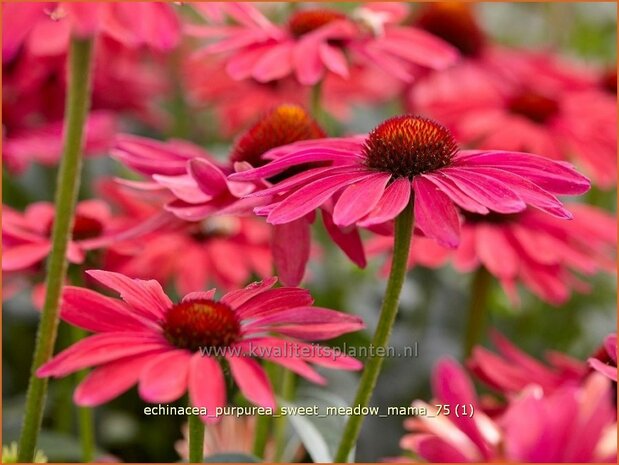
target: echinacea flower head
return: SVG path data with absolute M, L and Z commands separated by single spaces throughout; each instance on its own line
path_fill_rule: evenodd
M 227 72 L 236 80 L 251 79 L 261 82 L 269 82 L 293 75 L 302 85 L 314 85 L 330 74 L 348 78 L 351 59 L 347 55 L 355 55 L 358 61 L 374 64 L 385 72 L 408 80 L 412 79 L 412 67 L 419 66 L 434 68 L 443 68 L 453 63 L 457 57 L 455 49 L 422 30 L 396 24 L 402 15 L 393 15 L 394 8 L 371 4 L 365 5 L 349 17 L 342 12 L 327 8 L 300 9 L 294 12 L 283 24 L 274 24 L 252 5 L 244 4 L 241 12 L 240 7 L 230 6 L 227 12 L 237 23 L 229 26 L 213 25 L 195 25 L 187 29 L 194 35 L 216 40 L 206 45 L 198 54 L 227 54 Z
M 456 48 L 465 57 L 474 58 L 483 53 L 487 40 L 486 35 L 478 23 L 474 10 L 474 4 L 452 2 L 431 2 L 422 4 L 420 9 L 413 18 L 413 25 L 422 29 L 440 38 Z
M 527 153 L 498 151 L 462 151 L 449 131 L 437 122 L 413 115 L 403 115 L 384 121 L 368 135 L 300 142 L 272 150 L 264 156 L 273 160 L 267 165 L 233 174 L 228 179 L 236 181 L 254 181 L 272 177 L 288 169 L 314 163 L 322 163 L 317 167 L 309 167 L 272 187 L 254 192 L 249 198 L 264 198 L 263 205 L 255 209 L 256 213 L 267 216 L 267 221 L 273 224 L 286 224 L 301 218 L 327 203 L 333 202 L 333 223 L 340 227 L 378 225 L 392 220 L 413 202 L 416 226 L 425 235 L 449 247 L 456 247 L 459 242 L 460 222 L 457 207 L 472 213 L 486 215 L 490 213 L 511 214 L 525 210 L 528 204 L 558 218 L 572 218 L 554 194 L 581 194 L 589 189 L 589 181 L 570 166 Z
M 59 2 L 28 2 L 9 5 L 3 10 L 3 62 L 10 60 L 17 54 L 22 46 L 43 55 L 62 53 L 67 50 L 70 36 L 90 37 L 100 33 L 112 39 L 132 47 L 148 46 L 158 51 L 167 51 L 175 47 L 180 41 L 180 22 L 171 6 L 163 3 L 143 2 L 132 4 L 94 2 L 87 5 L 80 2 L 69 3 Z
M 617 383 L 617 334 L 613 333 L 606 337 L 602 346 L 596 354 L 588 359 L 588 365 L 592 368 Z
M 484 56 L 483 61 L 469 62 L 422 79 L 409 93 L 408 107 L 431 117 L 439 119 L 454 133 L 463 144 L 469 144 L 481 149 L 496 149 L 532 152 L 552 159 L 573 161 L 601 187 L 609 188 L 615 184 L 617 135 L 616 95 L 603 89 L 590 69 L 581 70 L 577 64 L 568 63 L 549 53 L 535 53 L 518 50 L 493 50 Z
M 433 376 L 433 401 L 428 404 L 417 400 L 412 404 L 419 409 L 425 408 L 428 414 L 410 418 L 405 421 L 405 426 L 409 433 L 400 440 L 401 449 L 412 452 L 425 461 L 434 463 L 489 462 L 523 462 L 527 463 L 572 462 L 611 462 L 616 460 L 617 448 L 616 434 L 617 430 L 616 413 L 612 401 L 611 382 L 595 372 L 579 385 L 565 385 L 550 393 L 546 393 L 532 382 L 517 395 L 510 400 L 502 414 L 491 418 L 480 407 L 478 398 L 471 380 L 459 363 L 449 359 L 442 359 L 436 366 Z M 450 406 L 450 412 L 438 412 L 437 404 Z M 453 411 L 454 406 L 460 406 L 459 416 Z M 462 405 L 468 413 L 463 415 Z
M 497 279 L 512 302 L 519 303 L 518 284 L 522 285 L 542 299 L 556 306 L 568 300 L 573 292 L 587 293 L 591 286 L 582 278 L 602 272 L 611 273 L 615 271 L 616 237 L 614 233 L 615 217 L 599 208 L 579 203 L 566 204 L 573 216 L 572 221 L 564 221 L 531 208 L 519 213 L 506 215 L 496 214 L 483 215 L 462 211 L 461 216 L 461 242 L 457 250 L 450 250 L 425 238 L 416 237 L 412 240 L 408 267 L 419 266 L 439 268 L 450 262 L 458 272 L 467 273 L 484 268 Z M 377 236 L 367 242 L 367 252 L 371 255 L 391 250 L 393 241 L 389 236 Z
M 322 384 L 326 381 L 310 364 L 346 370 L 358 370 L 362 366 L 357 360 L 344 355 L 334 355 L 333 349 L 308 342 L 328 339 L 363 328 L 364 324 L 358 317 L 314 306 L 309 291 L 296 288 L 273 288 L 277 278 L 271 278 L 225 294 L 221 299 L 215 299 L 215 290 L 187 294 L 181 301 L 173 304 L 157 282 L 131 279 L 121 274 L 97 270 L 86 272 L 96 281 L 120 294 L 122 300 L 104 296 L 91 290 L 77 287 L 64 287 L 61 306 L 61 318 L 71 324 L 95 333 L 67 349 L 39 368 L 36 374 L 41 377 L 62 377 L 84 368 L 96 367 L 78 387 L 73 400 L 82 407 L 99 405 L 121 394 L 137 383 L 140 395 L 146 402 L 163 403 L 175 401 L 188 391 L 192 406 L 208 409 L 204 421 L 217 422 L 216 408 L 226 405 L 226 379 L 221 363 L 226 362 L 236 384 L 248 400 L 263 407 L 274 408 L 276 403 L 268 377 L 256 358 L 263 358 L 286 368 L 313 382 Z
M 27 270 L 42 263 L 50 253 L 51 247 L 51 237 L 55 213 L 53 204 L 46 202 L 37 202 L 28 206 L 23 213 L 15 211 L 3 205 L 2 240 L 3 245 L 2 264 L 3 271 L 22 271 Z M 110 209 L 104 202 L 97 200 L 88 200 L 78 203 L 72 231 L 72 238 L 68 245 L 67 256 L 69 262 L 78 264 L 83 262 L 86 252 L 96 247 L 109 229 L 112 216 Z

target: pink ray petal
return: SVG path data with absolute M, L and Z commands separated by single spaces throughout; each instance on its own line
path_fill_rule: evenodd
M 261 281 L 255 282 L 244 288 L 229 292 L 222 297 L 221 301 L 229 305 L 233 308 L 237 308 L 246 302 L 273 287 L 277 281 L 277 277 L 272 277 Z
M 165 352 L 159 351 L 155 351 L 135 356 L 127 357 L 103 365 L 93 370 L 79 385 L 75 391 L 73 398 L 75 403 L 80 406 L 89 407 L 94 407 L 103 404 L 125 392 L 137 382 L 143 367 L 152 357 Z
M 374 209 L 383 195 L 388 182 L 392 177 L 387 174 L 379 173 L 362 180 L 347 187 L 343 191 L 336 203 L 333 212 L 333 220 L 336 225 L 345 227 L 351 225 Z
M 267 221 L 272 224 L 279 224 L 289 222 L 299 218 L 309 213 L 327 201 L 333 194 L 351 184 L 362 180 L 372 175 L 369 173 L 357 173 L 353 174 L 345 173 L 347 174 L 335 175 L 312 182 L 297 190 L 282 201 L 267 217 Z
M 277 406 L 275 400 L 270 382 L 265 372 L 258 362 L 250 358 L 231 356 L 226 357 L 229 363 L 232 375 L 245 397 L 251 402 L 260 406 L 273 409 Z
M 236 308 L 237 315 L 243 319 L 253 318 L 259 315 L 275 313 L 285 310 L 292 307 L 297 307 L 312 306 L 313 300 L 308 290 L 297 288 L 284 288 L 279 288 L 266 290 L 252 298 Z
M 47 241 L 46 242 L 32 243 L 4 248 L 2 255 L 2 269 L 5 271 L 11 271 L 22 270 L 35 264 L 46 258 L 51 248 L 51 244 Z
M 296 286 L 300 284 L 303 278 L 310 253 L 311 239 L 310 223 L 306 217 L 302 217 L 294 221 L 288 223 L 275 225 L 273 228 L 272 247 L 271 247 L 275 269 L 283 284 L 289 286 Z
M 227 190 L 227 186 L 226 177 L 220 169 L 212 163 L 205 159 L 196 159 L 189 160 L 188 165 L 188 172 L 199 188 L 208 198 L 214 197 Z
M 380 224 L 393 219 L 407 206 L 410 198 L 411 190 L 411 186 L 410 181 L 406 178 L 400 178 L 393 181 L 385 190 L 381 198 L 372 211 L 363 220 L 359 221 L 359 225 L 365 227 L 373 225 Z
M 142 398 L 148 402 L 157 403 L 166 403 L 173 402 L 181 397 L 187 389 L 188 383 L 189 368 L 192 357 L 191 353 L 185 350 L 172 350 L 153 357 L 143 368 L 140 374 L 139 381 L 139 393 Z
M 491 177 L 482 175 L 472 170 L 465 170 L 458 168 L 448 168 L 440 170 L 445 176 L 453 181 L 458 187 L 462 191 L 477 201 L 491 210 L 501 213 L 513 213 L 521 211 L 525 209 L 526 205 L 522 199 L 503 182 L 496 180 Z
M 216 417 L 216 409 L 226 405 L 226 386 L 224 374 L 219 363 L 213 358 L 206 356 L 203 357 L 198 351 L 191 358 L 189 369 L 188 384 L 190 401 L 192 406 L 207 409 L 207 415 L 201 418 L 207 423 L 214 423 L 220 420 Z
M 270 50 L 262 54 L 261 58 L 257 61 L 252 70 L 252 74 L 253 78 L 260 82 L 267 82 L 285 77 L 292 72 L 292 66 L 293 42 L 284 42 L 270 47 Z
M 355 227 L 341 228 L 334 224 L 331 214 L 324 209 L 323 208 L 322 213 L 323 222 L 328 234 L 339 248 L 351 259 L 351 261 L 361 268 L 365 268 L 367 263 L 362 241 L 358 229 Z
M 413 179 L 413 187 L 415 192 L 414 211 L 414 219 L 416 226 L 423 231 L 425 235 L 434 239 L 440 244 L 450 248 L 455 248 L 459 243 L 459 220 L 457 212 L 453 203 L 442 191 L 429 181 L 422 177 L 418 176 Z
M 158 282 L 154 280 L 142 280 L 129 278 L 119 273 L 109 272 L 101 270 L 89 270 L 85 272 L 105 286 L 119 293 L 122 299 L 134 308 L 144 315 L 150 315 L 156 318 L 160 319 L 172 305 L 171 301 L 165 293 Z
M 107 297 L 88 289 L 78 287 L 66 286 L 63 290 L 61 305 L 61 318 L 68 323 L 93 332 L 122 331 L 136 331 L 143 330 L 153 323 L 144 319 L 139 315 L 132 312 L 131 307 L 117 300 Z
M 107 332 L 88 337 L 71 346 L 40 367 L 35 374 L 40 377 L 47 377 L 52 376 L 61 377 L 81 369 L 113 361 L 121 358 L 161 349 L 169 348 L 169 344 L 158 334 L 119 332 Z

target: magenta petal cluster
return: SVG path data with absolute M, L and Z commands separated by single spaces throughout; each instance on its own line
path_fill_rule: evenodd
M 62 297 L 61 318 L 71 324 L 95 333 L 67 349 L 39 368 L 37 375 L 41 377 L 62 377 L 85 368 L 95 368 L 75 391 L 74 400 L 80 406 L 95 406 L 106 402 L 138 383 L 140 396 L 148 402 L 165 403 L 177 400 L 188 390 L 192 406 L 208 409 L 204 421 L 217 421 L 214 410 L 226 404 L 226 380 L 221 364 L 223 360 L 228 364 L 233 379 L 247 399 L 260 406 L 274 408 L 276 403 L 269 379 L 256 358 L 266 359 L 282 366 L 315 383 L 324 384 L 325 380 L 311 365 L 348 370 L 361 369 L 360 362 L 327 347 L 308 342 L 329 339 L 361 329 L 365 326 L 359 317 L 313 306 L 313 300 L 308 291 L 297 288 L 273 288 L 278 278 L 271 278 L 225 294 L 221 299 L 215 301 L 215 290 L 187 294 L 180 302 L 174 304 L 156 281 L 131 279 L 121 274 L 98 270 L 87 271 L 91 278 L 120 294 L 122 300 L 107 297 L 88 289 L 76 287 L 65 287 Z
M 614 333 L 607 336 L 605 339 L 602 347 L 596 356 L 589 358 L 588 363 L 590 367 L 617 383 L 617 335 L 618 334 Z
M 494 353 L 481 346 L 475 347 L 471 357 L 468 362 L 468 367 L 479 379 L 494 389 L 504 394 L 516 394 L 523 391 L 526 386 L 533 383 L 540 387 L 546 394 L 566 385 L 576 385 L 581 381 L 587 372 L 586 364 L 559 352 L 547 352 L 546 357 L 548 364 L 544 364 L 525 353 L 515 346 L 504 336 L 496 331 L 492 331 L 491 338 L 499 353 Z
M 436 367 L 433 378 L 433 406 L 417 400 L 412 404 L 420 409 L 425 407 L 429 414 L 408 419 L 405 424 L 409 433 L 402 438 L 400 444 L 403 449 L 413 452 L 425 461 L 434 463 L 489 462 L 561 463 L 602 462 L 615 462 L 617 453 L 616 436 L 616 413 L 612 401 L 611 382 L 595 372 L 579 385 L 565 385 L 548 395 L 532 382 L 518 396 L 511 400 L 505 412 L 494 419 L 484 412 L 470 379 L 458 363 L 450 359 L 442 359 Z M 438 404 L 451 407 L 466 405 L 468 412 L 473 411 L 472 415 L 457 415 L 452 411 L 434 416 Z
M 175 198 L 166 205 L 166 209 L 182 219 L 190 221 L 202 220 L 212 214 L 232 214 L 244 212 L 254 206 L 255 202 L 239 200 L 243 196 L 256 190 L 256 183 L 250 183 L 230 181 L 225 178 L 231 170 L 217 163 L 208 152 L 194 144 L 179 140 L 173 140 L 162 142 L 132 135 L 120 135 L 117 139 L 112 155 L 135 171 L 150 178 L 151 182 L 143 183 L 128 182 L 129 184 L 144 190 L 158 190 L 169 191 Z
M 437 122 L 410 115 L 404 115 L 384 121 L 366 137 L 355 137 L 306 141 L 275 150 L 264 155 L 275 159 L 265 166 L 230 175 L 229 179 L 236 181 L 253 181 L 271 177 L 289 168 L 318 162 L 321 166 L 309 168 L 269 188 L 255 192 L 250 197 L 263 197 L 266 203 L 255 210 L 273 224 L 284 224 L 299 219 L 329 201 L 333 201 L 333 221 L 338 226 L 372 226 L 392 220 L 412 201 L 414 205 L 415 225 L 425 235 L 448 247 L 456 247 L 459 243 L 460 222 L 457 207 L 469 212 L 484 215 L 491 213 L 510 214 L 522 211 L 531 206 L 559 218 L 572 218 L 554 194 L 568 195 L 581 194 L 589 190 L 590 182 L 567 163 L 552 161 L 536 155 L 520 152 L 459 150 L 451 134 Z

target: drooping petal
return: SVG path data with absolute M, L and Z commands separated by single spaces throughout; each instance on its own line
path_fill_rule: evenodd
M 61 377 L 81 369 L 107 363 L 122 358 L 162 349 L 166 349 L 170 347 L 161 335 L 137 332 L 132 333 L 126 332 L 107 332 L 88 337 L 71 346 L 40 367 L 35 374 L 40 377 L 46 377 L 50 376 Z
M 378 202 L 373 210 L 363 220 L 359 221 L 359 225 L 365 227 L 389 221 L 395 218 L 408 204 L 411 192 L 411 184 L 407 178 L 400 178 L 393 181 L 385 190 L 381 198 Z
M 388 182 L 392 177 L 387 174 L 380 173 L 362 180 L 345 188 L 336 203 L 333 212 L 333 220 L 336 225 L 345 227 L 351 225 L 369 213 L 376 206 L 383 195 Z
M 322 214 L 323 222 L 328 234 L 340 249 L 351 259 L 351 261 L 361 268 L 365 268 L 367 263 L 362 241 L 358 229 L 353 226 L 346 228 L 341 228 L 334 224 L 331 214 L 323 208 Z
M 275 408 L 276 404 L 272 388 L 269 380 L 264 370 L 257 361 L 251 358 L 233 356 L 229 356 L 225 358 L 228 360 L 233 377 L 240 389 L 247 399 L 253 403 L 266 408 Z
M 87 407 L 94 407 L 105 403 L 123 393 L 136 384 L 140 375 L 142 369 L 153 357 L 166 352 L 156 351 L 135 356 L 127 357 L 103 365 L 93 370 L 79 385 L 75 391 L 73 398 L 75 403 L 80 406 Z
M 226 401 L 226 388 L 225 379 L 221 368 L 218 362 L 214 359 L 207 356 L 203 356 L 198 352 L 192 356 L 190 363 L 188 382 L 190 402 L 192 406 L 207 409 L 207 415 L 202 417 L 203 421 L 210 423 L 218 421 L 216 414 L 216 409 L 225 405 Z
M 27 244 L 4 248 L 2 255 L 2 269 L 5 271 L 15 271 L 25 269 L 43 260 L 48 255 L 52 245 L 47 241 L 44 242 Z
M 423 177 L 418 176 L 413 179 L 413 186 L 415 194 L 414 209 L 414 216 L 416 226 L 423 231 L 425 235 L 438 241 L 440 244 L 450 248 L 456 248 L 459 242 L 459 220 L 457 212 L 453 203 L 439 188 Z
M 145 365 L 140 374 L 139 381 L 139 393 L 142 398 L 148 402 L 157 403 L 167 403 L 175 401 L 182 396 L 187 389 L 188 383 L 188 377 L 190 362 L 192 357 L 191 353 L 185 350 L 172 350 L 154 357 Z
M 273 229 L 272 245 L 271 248 L 275 267 L 278 275 L 284 285 L 291 286 L 296 286 L 300 284 L 304 276 L 307 263 L 309 259 L 311 244 L 311 237 L 310 224 L 306 216 L 288 223 L 275 225 Z

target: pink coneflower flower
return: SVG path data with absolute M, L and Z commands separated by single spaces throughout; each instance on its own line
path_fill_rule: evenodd
M 443 267 L 449 260 L 457 271 L 468 273 L 483 267 L 495 277 L 513 302 L 518 302 L 517 284 L 521 283 L 545 301 L 558 305 L 569 299 L 572 291 L 585 292 L 589 290 L 589 285 L 581 280 L 580 275 L 590 276 L 601 271 L 610 273 L 615 270 L 614 259 L 616 244 L 616 237 L 613 230 L 616 221 L 615 217 L 595 207 L 570 202 L 569 207 L 574 216 L 572 221 L 566 222 L 532 209 L 512 215 L 482 215 L 463 212 L 461 227 L 461 242 L 457 250 L 451 251 L 425 238 L 413 238 L 409 260 L 409 267 L 419 265 L 434 268 Z M 368 255 L 391 249 L 393 242 L 390 237 L 378 236 L 368 242 Z
M 363 323 L 358 317 L 311 305 L 313 301 L 307 290 L 295 288 L 272 288 L 278 279 L 272 278 L 226 294 L 219 301 L 214 298 L 215 290 L 187 294 L 181 301 L 174 303 L 167 297 L 158 282 L 132 279 L 120 274 L 92 269 L 89 276 L 121 295 L 122 300 L 106 297 L 88 289 L 65 287 L 61 307 L 61 319 L 95 333 L 64 351 L 38 369 L 37 375 L 43 377 L 62 377 L 86 367 L 96 367 L 75 391 L 74 400 L 80 406 L 96 406 L 116 397 L 138 382 L 140 396 L 147 402 L 162 403 L 175 401 L 188 391 L 192 406 L 208 408 L 208 414 L 202 418 L 208 422 L 216 422 L 215 409 L 226 404 L 226 378 L 219 362 L 225 359 L 235 382 L 248 400 L 263 407 L 274 408 L 276 404 L 272 389 L 266 373 L 254 357 L 270 360 L 314 382 L 322 384 L 326 381 L 310 364 L 348 370 L 358 370 L 362 364 L 348 356 L 334 357 L 332 349 L 304 342 L 328 339 L 364 328 Z
M 571 70 L 566 64 L 552 55 L 518 51 L 493 50 L 485 55 L 482 61 L 470 61 L 441 73 L 434 73 L 419 81 L 409 94 L 408 109 L 443 121 L 462 143 L 482 149 L 496 148 L 504 150 L 533 152 L 556 160 L 574 160 L 601 186 L 607 188 L 615 184 L 617 138 L 616 133 L 617 119 L 615 97 L 593 85 L 589 78 Z
M 273 269 L 271 249 L 271 230 L 264 222 L 251 218 L 243 218 L 227 216 L 217 216 L 197 222 L 187 222 L 172 218 L 166 226 L 146 235 L 124 244 L 121 259 L 117 256 L 114 270 L 131 277 L 140 278 L 154 278 L 162 284 L 173 283 L 180 294 L 187 294 L 193 289 L 204 288 L 211 284 L 224 290 L 237 288 L 248 282 L 253 272 L 263 278 L 270 276 Z M 148 247 L 144 248 L 143 243 L 148 243 Z
M 70 36 L 89 37 L 98 33 L 131 47 L 147 46 L 159 51 L 166 51 L 176 46 L 180 39 L 180 22 L 171 6 L 157 2 L 141 2 L 133 4 L 94 2 L 87 5 L 81 2 L 66 3 L 62 2 L 26 2 L 7 5 L 3 10 L 3 62 L 12 59 L 22 46 L 39 55 L 47 55 L 60 54 L 67 50 Z
M 28 166 L 30 162 L 36 162 L 44 165 L 55 166 L 60 159 L 63 147 L 63 122 L 59 120 L 36 128 L 22 128 L 11 132 L 10 137 L 3 139 L 3 160 L 12 172 L 23 172 Z M 117 128 L 117 122 L 115 117 L 112 113 L 104 111 L 94 111 L 89 114 L 85 129 L 85 139 L 84 150 L 86 155 L 98 155 L 108 152 L 112 145 Z
M 238 214 L 249 213 L 253 207 L 262 203 L 262 199 L 241 198 L 245 195 L 295 174 L 295 169 L 284 170 L 276 175 L 250 182 L 239 182 L 226 179 L 225 175 L 230 174 L 234 167 L 245 169 L 264 164 L 263 154 L 274 148 L 295 142 L 321 138 L 326 134 L 302 107 L 286 104 L 275 107 L 237 138 L 230 152 L 228 165 L 216 164 L 204 150 L 187 143 L 172 140 L 166 144 L 132 136 L 121 136 L 113 155 L 138 172 L 151 177 L 154 182 L 140 186 L 146 189 L 168 189 L 177 198 L 166 205 L 167 209 L 183 220 L 200 221 L 214 214 Z M 275 266 L 283 282 L 288 285 L 298 285 L 302 280 L 310 253 L 310 226 L 315 217 L 309 213 L 294 222 L 275 227 L 272 250 Z M 359 266 L 365 266 L 365 258 L 359 234 L 355 228 L 340 228 L 333 224 L 330 207 L 324 206 L 322 214 L 326 229 L 337 245 Z
M 234 213 L 247 209 L 246 202 L 239 202 L 240 197 L 255 190 L 257 184 L 232 182 L 226 180 L 226 175 L 232 170 L 219 163 L 207 152 L 200 147 L 185 141 L 175 140 L 164 142 L 127 134 L 118 135 L 112 155 L 133 170 L 151 179 L 147 182 L 129 182 L 133 186 L 148 191 L 163 191 L 173 193 L 174 199 L 166 204 L 165 208 L 180 218 L 186 220 L 197 221 L 214 214 Z
M 27 270 L 41 263 L 49 255 L 51 248 L 51 235 L 55 213 L 53 204 L 46 202 L 37 202 L 28 206 L 22 214 L 3 205 L 2 238 L 3 243 L 2 266 L 3 271 Z M 78 203 L 72 233 L 72 240 L 68 243 L 67 258 L 71 263 L 82 263 L 85 257 L 85 253 L 92 248 L 90 243 L 101 238 L 109 227 L 111 213 L 106 203 L 96 200 L 89 200 Z
M 500 353 L 496 354 L 480 346 L 475 347 L 467 364 L 468 368 L 481 380 L 492 388 L 504 394 L 515 395 L 523 391 L 526 386 L 533 383 L 540 387 L 544 393 L 548 394 L 563 386 L 579 384 L 587 372 L 586 364 L 559 352 L 548 352 L 545 358 L 549 361 L 547 365 L 537 360 L 523 352 L 515 346 L 506 338 L 496 331 L 492 331 L 490 336 L 492 341 Z
M 615 409 L 612 404 L 612 390 L 609 381 L 597 374 L 590 375 L 581 385 L 565 385 L 547 395 L 538 386 L 531 384 L 508 404 L 505 412 L 495 419 L 487 416 L 480 407 L 472 382 L 458 363 L 444 358 L 436 366 L 433 377 L 434 400 L 430 404 L 420 401 L 413 402 L 413 407 L 426 408 L 427 414 L 407 419 L 404 426 L 410 433 L 404 436 L 400 442 L 402 449 L 412 452 L 425 461 L 434 463 L 459 462 L 532 462 L 536 463 L 559 462 L 610 462 L 616 460 L 617 446 L 616 438 L 617 428 Z M 438 404 L 449 407 L 449 411 L 438 412 Z M 457 417 L 454 408 L 460 409 Z
M 579 194 L 588 190 L 590 182 L 568 165 L 526 153 L 495 151 L 460 151 L 452 135 L 440 124 L 418 116 L 406 115 L 392 118 L 382 123 L 367 136 L 305 141 L 276 149 L 264 155 L 275 160 L 262 167 L 233 174 L 230 179 L 236 181 L 249 181 L 270 178 L 289 169 L 305 166 L 301 172 L 271 187 L 252 194 L 250 198 L 264 198 L 264 205 L 255 210 L 273 224 L 286 224 L 303 217 L 319 207 L 332 202 L 334 224 L 341 227 L 378 225 L 394 219 L 413 201 L 416 226 L 427 236 L 451 248 L 459 244 L 459 218 L 456 206 L 476 214 L 502 213 L 509 214 L 523 211 L 528 204 L 558 218 L 571 218 L 569 214 L 553 194 Z M 322 163 L 317 167 L 308 167 L 307 163 Z
M 588 364 L 595 370 L 603 374 L 610 379 L 617 382 L 617 337 L 616 332 L 607 336 L 604 341 L 603 345 L 596 354 L 588 359 Z
M 194 26 L 189 29 L 194 35 L 219 39 L 204 48 L 199 54 L 228 53 L 227 71 L 236 80 L 252 78 L 260 82 L 267 82 L 293 75 L 302 85 L 315 85 L 329 73 L 348 78 L 350 62 L 345 53 L 351 53 L 378 66 L 386 72 L 405 79 L 412 79 L 411 68 L 419 65 L 432 68 L 443 68 L 453 63 L 458 56 L 454 49 L 428 34 L 415 28 L 398 26 L 396 22 L 402 16 L 393 14 L 395 8 L 373 5 L 368 5 L 356 12 L 354 18 L 336 10 L 326 8 L 306 9 L 294 12 L 285 24 L 275 25 L 257 9 L 246 11 L 243 16 L 234 16 L 239 24 L 231 26 Z M 249 10 L 249 5 L 244 5 L 245 10 Z

